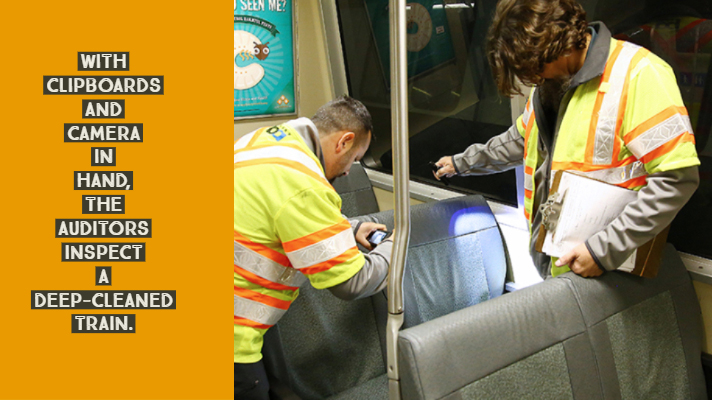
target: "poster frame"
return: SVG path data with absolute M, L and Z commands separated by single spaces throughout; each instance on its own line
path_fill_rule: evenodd
M 285 0 L 291 2 L 292 8 L 291 7 L 292 32 L 292 49 L 293 74 L 294 96 L 294 112 L 286 113 L 268 113 L 264 114 L 234 117 L 234 121 L 240 121 L 266 118 L 293 117 L 299 115 L 300 101 L 299 68 L 298 37 L 297 20 L 296 16 L 297 8 L 299 0 Z

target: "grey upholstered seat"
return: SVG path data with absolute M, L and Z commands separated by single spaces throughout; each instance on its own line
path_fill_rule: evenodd
M 387 395 L 385 352 L 386 301 L 384 292 L 353 302 L 345 302 L 334 297 L 327 291 L 320 291 L 306 285 L 300 289 L 300 295 L 278 325 L 270 329 L 265 337 L 265 362 L 271 375 L 288 385 L 302 399 L 319 399 L 333 397 L 344 399 L 385 399 Z M 506 271 L 506 260 L 499 230 L 491 212 L 482 196 L 468 196 L 436 203 L 421 204 L 411 208 L 412 230 L 404 285 L 406 316 L 406 325 L 412 326 L 500 295 L 503 291 Z M 389 211 L 359 218 L 381 222 L 393 229 L 393 212 Z
M 529 288 L 439 318 L 400 332 L 399 353 L 403 399 L 705 399 L 706 393 L 700 358 L 701 312 L 687 272 L 675 250 L 670 244 L 666 249 L 659 276 L 653 280 L 612 272 L 596 279 L 585 279 L 570 273 Z
M 342 213 L 348 217 L 354 217 L 374 213 L 379 211 L 378 204 L 370 181 L 364 169 L 360 163 L 353 163 L 349 175 L 335 179 L 333 185 L 334 189 L 338 192 L 342 199 Z
M 672 245 L 667 245 L 659 274 L 655 279 L 638 278 L 624 273 L 608 273 L 597 279 L 583 279 L 571 273 L 561 276 L 571 282 L 587 327 L 598 366 L 604 398 L 675 399 L 707 399 L 704 377 L 701 366 L 701 341 L 703 336 L 700 306 L 687 270 Z
M 413 326 L 504 294 L 507 260 L 501 234 L 493 214 L 482 196 L 467 196 L 437 202 L 411 206 L 411 234 L 403 283 L 405 302 L 405 327 Z M 389 230 L 393 230 L 393 211 L 385 211 L 365 217 L 385 224 Z

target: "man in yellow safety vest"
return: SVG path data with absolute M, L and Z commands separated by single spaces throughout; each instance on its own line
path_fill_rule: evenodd
M 436 176 L 487 174 L 506 170 L 524 164 L 524 213 L 530 224 L 531 238 L 537 238 L 542 225 L 541 205 L 547 200 L 554 171 L 569 171 L 622 187 L 638 191 L 637 200 L 627 205 L 622 214 L 605 228 L 557 260 L 535 250 L 535 239 L 530 240 L 530 253 L 542 276 L 555 276 L 570 270 L 585 277 L 596 276 L 619 267 L 634 251 L 668 226 L 698 186 L 698 161 L 691 125 L 671 67 L 658 57 L 640 46 L 613 39 L 605 25 L 599 22 L 588 24 L 584 9 L 573 0 L 503 0 L 498 3 L 490 33 L 488 57 L 501 92 L 509 97 L 518 92 L 516 79 L 533 87 L 524 112 L 509 130 L 491 139 L 485 144 L 474 144 L 460 154 L 441 158 Z
M 278 321 L 298 295 L 299 287 L 307 281 L 317 289 L 328 289 L 337 297 L 348 300 L 369 296 L 382 290 L 385 286 L 393 241 L 386 239 L 368 254 L 360 253 L 356 243 L 372 249 L 365 237 L 373 231 L 387 227 L 370 222 L 347 221 L 341 213 L 341 199 L 330 184 L 337 177 L 348 174 L 352 163 L 362 158 L 370 143 L 372 127 L 370 114 L 360 102 L 345 95 L 321 107 L 311 119 L 301 118 L 278 125 L 259 129 L 240 138 L 234 145 L 234 335 L 235 399 L 268 399 L 268 385 L 261 352 L 264 333 Z

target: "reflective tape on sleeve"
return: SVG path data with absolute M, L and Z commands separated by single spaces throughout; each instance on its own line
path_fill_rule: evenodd
M 613 65 L 607 85 L 600 85 L 606 88 L 598 115 L 594 142 L 593 165 L 608 165 L 612 163 L 614 143 L 616 135 L 616 129 L 620 103 L 627 73 L 631 62 L 635 54 L 642 47 L 623 41 L 621 50 Z
M 275 145 L 273 146 L 263 147 L 250 150 L 250 149 L 238 152 L 234 156 L 234 163 L 255 160 L 273 158 L 279 158 L 295 162 L 302 165 L 316 174 L 323 178 L 324 174 L 320 167 L 315 160 L 303 152 L 294 148 L 283 146 Z
M 681 134 L 688 133 L 692 133 L 692 129 L 689 117 L 686 115 L 676 114 L 656 125 L 638 136 L 625 146 L 639 159 L 673 139 Z
M 234 295 L 234 316 L 245 318 L 258 323 L 271 326 L 276 324 L 286 312 L 286 310 L 275 308 L 259 302 Z
M 357 246 L 355 240 L 352 230 L 349 228 L 333 236 L 303 248 L 287 253 L 290 260 L 294 268 L 299 269 L 309 267 L 327 261 L 340 255 L 352 248 Z
M 277 283 L 288 286 L 299 287 L 308 279 L 305 276 L 292 268 L 285 267 L 249 249 L 237 242 L 234 242 L 234 264 L 239 267 L 271 282 Z

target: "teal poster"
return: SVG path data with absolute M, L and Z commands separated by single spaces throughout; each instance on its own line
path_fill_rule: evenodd
M 296 113 L 294 49 L 293 0 L 234 0 L 234 119 L 253 117 Z

